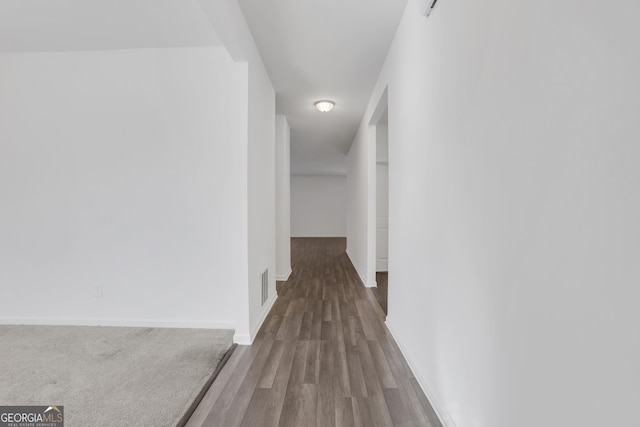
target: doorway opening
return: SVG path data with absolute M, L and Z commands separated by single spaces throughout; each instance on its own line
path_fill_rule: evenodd
M 389 233 L 389 142 L 388 109 L 385 96 L 380 104 L 381 112 L 375 124 L 376 131 L 375 150 L 376 155 L 375 176 L 376 211 L 375 215 L 376 221 L 375 243 L 376 251 L 375 268 L 377 285 L 374 289 L 374 293 L 386 315 L 387 314 L 388 298 Z

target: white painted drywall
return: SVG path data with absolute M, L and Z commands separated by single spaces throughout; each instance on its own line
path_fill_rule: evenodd
M 388 177 L 389 165 L 385 163 L 376 165 L 376 255 L 376 272 L 384 272 L 388 271 L 388 214 L 389 210 L 388 197 Z
M 123 50 L 88 52 L 0 54 L 0 276 L 0 322 L 211 327 L 235 327 L 240 300 L 236 290 L 247 284 L 247 64 L 234 64 L 223 47 L 202 48 Z M 102 287 L 102 297 L 94 296 L 97 285 Z
M 346 180 L 347 194 L 346 214 L 347 244 L 346 252 L 359 275 L 363 284 L 368 287 L 376 287 L 375 262 L 376 210 L 375 189 L 376 138 L 375 126 L 367 126 L 361 125 L 347 156 L 347 167 L 348 171 Z
M 248 322 L 236 331 L 236 341 L 243 344 L 251 344 L 276 297 L 275 281 L 276 263 L 276 187 L 275 154 L 276 150 L 275 135 L 275 92 L 252 35 L 237 0 L 199 0 L 203 10 L 211 22 L 224 45 L 233 59 L 247 64 L 248 68 L 248 253 L 248 269 L 249 287 L 246 295 Z M 265 269 L 269 269 L 269 299 L 262 305 L 262 289 L 261 274 Z
M 376 126 L 376 177 L 375 181 L 376 191 L 376 239 L 375 243 L 376 253 L 376 272 L 384 272 L 388 271 L 388 228 L 389 198 L 388 175 L 389 168 L 388 145 L 388 120 L 386 112 L 383 118 L 384 122 L 379 122 Z
M 249 154 L 248 158 L 249 176 L 249 198 L 248 202 L 249 226 L 249 278 L 250 338 L 252 342 L 257 332 L 276 297 L 275 283 L 276 275 L 276 223 L 275 156 L 275 93 L 264 67 L 257 57 L 256 62 L 249 61 Z M 269 302 L 262 305 L 261 274 L 265 269 L 269 269 Z
M 480 2 L 469 0 L 440 2 L 428 20 L 419 13 L 419 1 L 410 1 L 349 156 L 349 251 L 362 269 L 367 235 L 357 219 L 365 220 L 369 187 L 368 146 L 373 140 L 369 120 L 381 93 L 388 86 L 390 178 L 390 270 L 388 323 L 419 379 L 448 427 L 500 427 L 637 426 L 636 402 L 640 401 L 640 313 L 637 309 L 640 277 L 640 201 L 638 197 L 640 141 L 640 56 L 639 3 L 566 0 L 545 8 L 533 3 L 508 1 Z
M 282 281 L 287 280 L 291 272 L 291 236 L 290 193 L 290 129 L 285 115 L 276 115 L 276 239 L 277 243 L 276 258 L 276 279 Z
M 380 120 L 384 120 L 384 123 L 379 122 L 376 126 L 376 163 L 388 163 L 389 159 L 388 150 L 388 122 L 387 113 L 385 113 L 384 117 Z
M 291 236 L 296 237 L 346 237 L 346 176 L 291 176 Z

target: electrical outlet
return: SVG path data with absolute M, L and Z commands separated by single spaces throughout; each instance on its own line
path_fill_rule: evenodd
M 103 288 L 101 284 L 96 284 L 95 288 L 95 292 L 94 296 L 97 297 L 102 297 L 103 295 Z

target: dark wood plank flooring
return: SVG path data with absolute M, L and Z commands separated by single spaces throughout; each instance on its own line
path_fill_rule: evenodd
M 384 426 L 441 426 L 384 322 L 384 314 L 373 294 L 362 285 L 345 252 L 345 238 L 293 238 L 292 243 L 292 275 L 287 282 L 278 284 L 279 297 L 264 323 L 253 345 L 238 347 L 188 422 L 187 427 L 206 426 L 263 426 L 267 427 Z
M 388 293 L 388 272 L 376 272 L 376 279 L 377 287 L 371 289 L 377 300 L 382 308 L 383 312 L 386 314 L 388 313 L 387 309 Z

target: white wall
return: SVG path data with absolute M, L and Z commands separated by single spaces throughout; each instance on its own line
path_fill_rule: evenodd
M 387 124 L 388 118 L 384 118 L 385 122 L 383 123 L 379 122 L 376 126 L 376 163 L 388 163 L 389 159 L 388 152 L 388 122 Z
M 291 176 L 291 236 L 296 237 L 346 237 L 346 177 L 342 176 Z
M 233 63 L 223 48 L 160 49 L 0 55 L 0 249 L 0 323 L 38 323 L 212 327 L 236 327 L 240 302 L 236 291 L 247 284 L 247 170 L 246 165 L 247 65 Z M 97 284 L 103 287 L 103 297 L 94 296 Z
M 56 310 L 41 311 L 47 322 L 122 324 L 152 324 L 236 327 L 235 342 L 250 344 L 275 300 L 275 94 L 263 62 L 236 0 L 200 0 L 198 23 L 209 21 L 225 48 L 80 52 L 7 56 L 0 71 L 7 94 L 0 103 L 6 111 L 2 137 L 27 140 L 51 148 L 59 140 L 64 142 L 56 150 L 66 174 L 51 178 L 58 188 L 46 197 L 56 198 L 60 190 L 65 208 L 53 222 L 38 217 L 42 228 L 50 231 L 85 209 L 99 209 L 97 225 L 90 216 L 88 228 L 113 227 L 109 221 L 126 223 L 125 240 L 113 235 L 104 249 L 110 253 L 97 270 L 92 264 L 99 261 L 82 259 L 88 274 L 78 280 L 71 303 L 75 308 L 80 287 L 84 296 L 87 280 L 92 294 L 97 282 L 103 285 L 105 295 L 125 289 L 132 302 L 119 298 L 102 311 L 92 309 L 96 302 L 65 314 L 74 318 L 50 319 Z M 41 151 L 39 147 L 29 151 L 19 144 L 15 149 L 5 144 L 10 153 L 1 160 L 12 166 L 2 171 L 10 178 L 35 175 L 37 183 L 43 179 L 39 171 L 58 172 L 51 168 L 13 172 Z M 131 201 L 148 203 L 123 220 L 110 212 Z M 61 282 L 75 279 L 58 270 L 51 280 L 43 268 L 39 281 L 30 280 L 29 286 L 43 286 L 44 281 Z M 73 249 L 96 258 L 92 238 L 81 235 Z M 82 193 L 64 186 L 87 168 L 96 176 L 83 181 Z M 90 187 L 108 191 L 115 203 L 106 207 L 92 204 L 96 194 Z M 270 270 L 269 301 L 261 303 L 261 271 Z M 21 203 L 2 214 L 19 217 L 36 202 L 21 199 Z M 74 166 L 84 154 L 97 162 L 115 159 L 112 170 L 109 165 Z M 0 278 L 15 283 L 22 264 L 17 263 Z M 10 187 L 8 180 L 3 190 L 21 194 L 22 183 Z M 136 265 L 123 257 L 130 252 L 142 258 Z M 21 242 L 22 236 L 12 230 L 9 243 Z M 57 270 L 70 263 L 50 260 Z M 7 311 L 5 321 L 16 321 L 13 312 Z M 149 308 L 130 313 L 143 302 Z M 29 253 L 5 258 L 8 263 Z M 62 248 L 60 256 L 66 261 L 67 249 Z M 138 240 L 122 249 L 129 238 Z M 165 192 L 167 200 L 157 201 Z M 13 251 L 7 242 L 4 251 Z M 32 288 L 21 288 L 24 295 Z M 119 187 L 130 185 L 126 192 Z M 153 215 L 153 207 L 161 210 Z
M 240 344 L 250 344 L 253 340 L 276 298 L 275 280 L 276 264 L 276 203 L 275 140 L 275 92 L 261 57 L 237 0 L 199 0 L 203 9 L 232 58 L 236 61 L 246 63 L 248 67 L 248 124 L 247 128 L 248 152 L 248 274 L 249 284 L 247 294 L 243 296 L 248 305 L 242 310 L 248 314 L 246 323 L 237 328 L 235 339 Z M 261 274 L 265 269 L 269 269 L 269 300 L 262 305 L 261 284 Z
M 376 252 L 376 272 L 388 272 L 388 229 L 389 197 L 388 174 L 389 165 L 388 146 L 388 118 L 385 112 L 384 122 L 379 122 L 376 126 L 376 138 L 375 142 L 376 148 L 376 174 L 375 178 L 376 196 L 376 238 L 375 242 Z
M 276 243 L 276 279 L 282 281 L 286 281 L 291 273 L 291 227 L 290 204 L 290 129 L 285 115 L 276 115 Z
M 388 219 L 389 205 L 388 201 L 389 197 L 388 184 L 388 173 L 389 167 L 387 163 L 378 163 L 376 166 L 376 254 L 376 272 L 388 272 Z
M 249 179 L 249 201 L 248 205 L 249 223 L 249 281 L 250 341 L 254 339 L 261 325 L 276 297 L 275 281 L 276 277 L 276 238 L 275 141 L 275 92 L 260 59 L 260 63 L 249 62 Z M 265 269 L 269 269 L 269 301 L 262 305 L 261 274 Z
M 376 251 L 375 246 L 376 221 L 375 184 L 376 140 L 375 127 L 362 124 L 350 149 L 347 158 L 347 198 L 346 211 L 347 247 L 346 252 L 366 287 L 376 287 L 375 262 Z
M 369 155 L 372 132 L 368 123 L 379 97 L 388 86 L 390 179 L 390 271 L 388 324 L 447 426 L 467 427 L 598 426 L 637 426 L 636 402 L 640 401 L 640 315 L 637 309 L 640 275 L 640 227 L 639 173 L 640 106 L 639 3 L 566 0 L 547 8 L 529 2 L 464 0 L 439 3 L 429 20 L 419 14 L 419 1 L 410 1 L 349 156 L 349 247 L 352 258 L 361 267 L 367 244 L 356 218 L 365 218 L 372 165 Z

